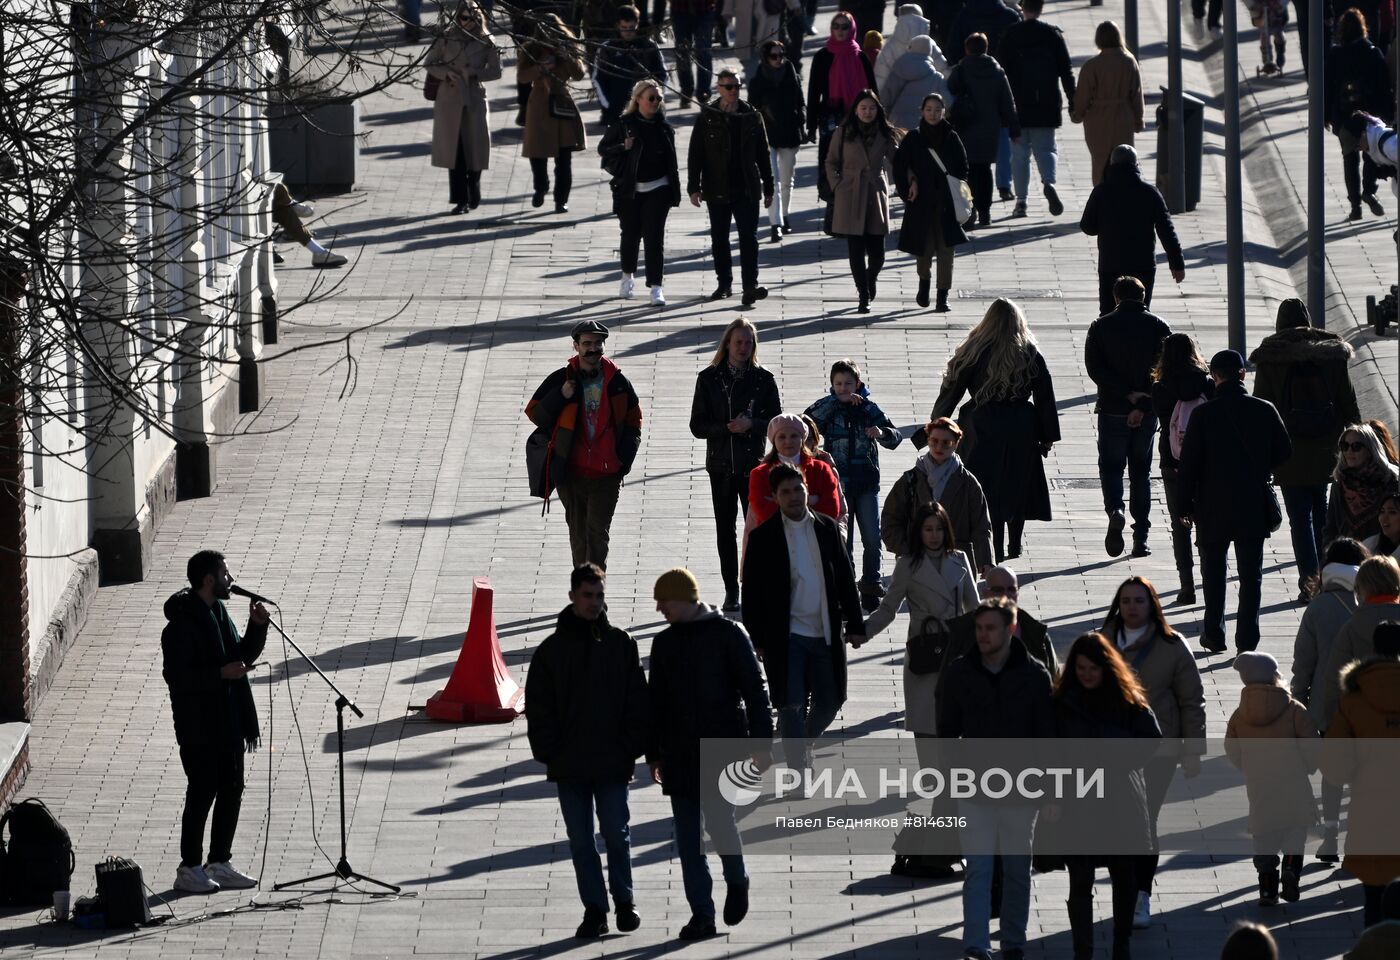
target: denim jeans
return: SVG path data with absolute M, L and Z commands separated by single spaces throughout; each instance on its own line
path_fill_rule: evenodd
M 967 825 L 960 830 L 966 865 L 963 893 L 963 947 L 990 951 L 990 926 L 993 867 L 996 856 L 991 853 L 969 853 L 965 851 L 999 851 L 1003 866 L 1003 881 L 999 920 L 1001 951 L 1025 947 L 1030 904 L 1032 838 L 1037 808 L 1021 804 L 978 804 L 959 800 L 959 814 L 966 817 Z
M 672 23 L 675 41 L 676 66 L 678 85 L 683 96 L 707 95 L 711 92 L 712 70 L 712 58 L 711 47 L 714 35 L 714 13 L 690 14 L 673 13 Z
M 873 486 L 847 485 L 846 490 L 848 503 L 854 519 L 848 526 L 847 537 L 847 552 L 854 566 L 854 545 L 856 529 L 858 525 L 863 554 L 861 582 L 879 583 L 881 576 L 882 550 L 880 536 L 880 502 L 878 483 Z
M 629 783 L 624 782 L 560 781 L 557 785 L 560 807 L 565 822 L 580 898 L 585 906 L 608 910 L 608 892 L 604 885 L 601 861 L 594 839 L 594 811 L 596 806 L 598 828 L 603 835 L 608 857 L 608 879 L 614 900 L 620 903 L 633 903 L 628 796 Z
M 787 653 L 787 682 L 786 703 L 780 705 L 780 721 L 784 747 L 784 756 L 789 766 L 796 768 L 807 749 L 809 740 L 821 736 L 835 717 L 840 707 L 838 699 L 831 648 L 824 638 L 790 634 Z M 842 638 L 833 636 L 833 643 L 841 642 Z
M 1322 542 L 1322 533 L 1327 511 L 1327 484 L 1313 485 L 1281 485 L 1280 489 L 1289 524 L 1291 539 L 1297 565 L 1300 586 L 1319 572 L 1321 555 L 1325 546 Z
M 700 797 L 675 795 L 670 797 L 673 816 L 677 854 L 681 867 L 684 890 L 692 915 L 713 919 L 716 911 L 712 895 L 713 883 L 704 845 L 703 831 L 708 831 L 713 842 L 722 849 L 738 850 L 740 843 L 733 807 L 715 793 L 707 795 L 703 803 Z M 727 884 L 745 882 L 748 878 L 742 854 L 720 854 L 722 873 Z
M 1056 128 L 1051 127 L 1028 127 L 1022 129 L 1018 142 L 1011 144 L 1011 159 L 1014 182 L 1014 191 L 1018 200 L 1024 201 L 1028 195 L 1031 157 L 1033 153 L 1042 182 L 1046 184 L 1056 183 L 1057 161 Z
M 1123 489 L 1123 473 L 1126 466 L 1129 477 L 1129 498 L 1134 542 L 1145 542 L 1151 526 L 1151 471 L 1154 437 L 1157 425 L 1156 417 L 1148 414 L 1136 428 L 1128 427 L 1126 416 L 1099 413 L 1098 418 L 1098 466 L 1105 510 L 1109 513 L 1124 510 Z
M 1001 127 L 997 146 L 995 183 L 999 190 L 1007 190 L 1011 188 L 1013 179 L 1012 172 L 1011 144 L 1008 130 Z
M 1239 604 L 1236 621 L 1235 644 L 1237 652 L 1253 651 L 1259 643 L 1259 614 L 1262 580 L 1263 537 L 1234 541 L 1235 554 L 1239 577 Z M 1205 609 L 1203 638 L 1220 641 L 1225 640 L 1225 610 L 1226 558 L 1230 542 L 1200 543 Z

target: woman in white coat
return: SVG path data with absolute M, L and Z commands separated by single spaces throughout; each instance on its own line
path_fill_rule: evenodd
M 892 32 L 886 39 L 874 64 L 874 74 L 878 90 L 883 102 L 890 103 L 886 85 L 895 64 L 901 56 L 909 51 L 911 41 L 916 37 L 930 35 L 930 22 L 923 14 L 923 9 L 917 4 L 908 3 L 898 6 L 896 23 Z M 929 55 L 939 73 L 946 77 L 949 70 L 949 65 L 942 51 L 931 38 L 932 45 Z

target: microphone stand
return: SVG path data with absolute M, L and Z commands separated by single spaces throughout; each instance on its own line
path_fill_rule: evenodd
M 357 718 L 363 718 L 364 714 L 315 663 L 307 653 L 287 634 L 276 620 L 269 619 L 270 624 L 325 683 L 336 696 L 335 706 L 337 711 L 337 739 L 339 798 L 340 857 L 333 871 L 275 884 L 272 889 L 279 891 L 292 886 L 301 886 L 333 878 L 371 883 L 396 893 L 400 893 L 401 887 L 381 881 L 355 871 L 348 861 L 346 815 L 344 757 L 345 708 L 351 709 Z

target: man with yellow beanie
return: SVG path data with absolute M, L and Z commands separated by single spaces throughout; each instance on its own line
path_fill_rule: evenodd
M 675 826 L 675 840 L 686 896 L 693 915 L 678 934 L 683 941 L 699 940 L 716 934 L 712 879 L 704 848 L 702 823 L 721 852 L 720 858 L 727 889 L 723 918 L 728 927 L 741 923 L 748 911 L 749 878 L 743 860 L 733 806 L 720 796 L 717 780 L 700 776 L 701 739 L 757 739 L 752 759 L 762 770 L 771 763 L 769 752 L 773 731 L 768 695 L 754 650 L 745 629 L 710 605 L 701 603 L 698 582 L 689 569 L 675 568 L 664 572 L 655 583 L 654 598 L 668 625 L 653 641 L 649 682 L 650 738 L 646 756 L 653 778 L 670 798 Z

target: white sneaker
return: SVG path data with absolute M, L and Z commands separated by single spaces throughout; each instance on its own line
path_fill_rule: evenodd
M 231 862 L 226 861 L 221 863 L 212 863 L 206 864 L 204 869 L 209 879 L 213 880 L 218 886 L 228 889 L 245 889 L 252 888 L 258 885 L 258 880 L 239 871 L 232 866 Z
M 313 253 L 313 265 L 319 268 L 333 268 L 342 266 L 348 262 L 346 257 L 337 253 L 329 251 Z
M 650 288 L 651 301 L 653 305 L 662 306 L 666 305 L 666 300 L 662 286 L 658 285 Z
M 1134 929 L 1148 929 L 1151 925 L 1150 913 L 1151 901 L 1150 893 L 1139 892 L 1132 925 Z
M 220 884 L 212 880 L 201 866 L 188 867 L 183 865 L 178 867 L 173 887 L 177 891 L 201 894 L 211 894 L 220 891 Z
M 314 214 L 315 210 L 314 205 L 308 202 L 297 202 L 292 205 L 293 211 L 300 217 L 308 217 Z
M 619 290 L 619 297 L 623 299 L 632 299 L 634 295 L 635 281 L 632 274 L 624 273 L 623 272 Z

